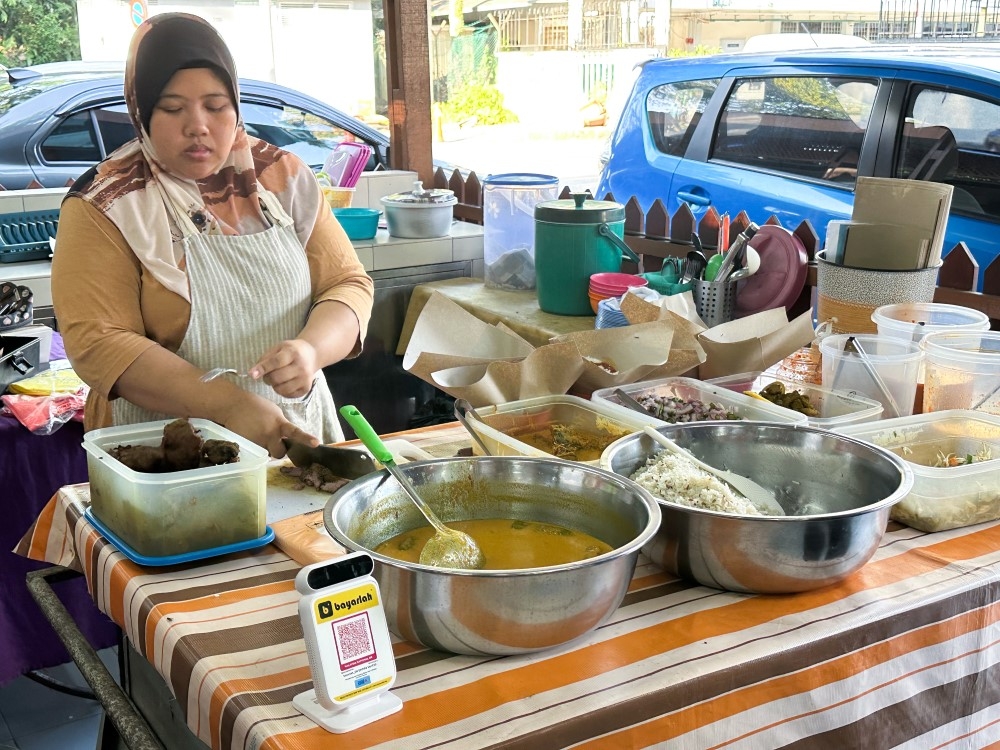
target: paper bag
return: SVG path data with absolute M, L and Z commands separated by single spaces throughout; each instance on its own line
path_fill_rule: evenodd
M 699 367 L 699 378 L 706 379 L 747 372 L 762 371 L 812 342 L 815 336 L 810 310 L 789 322 L 784 308 L 775 308 L 713 327 L 701 333 L 698 338 L 708 357 Z
M 656 367 L 664 365 L 670 357 L 674 332 L 672 325 L 661 321 L 637 325 L 564 334 L 550 339 L 554 343 L 566 342 L 575 344 L 584 361 L 583 370 L 574 385 L 574 390 L 586 392 L 635 382 L 642 379 Z

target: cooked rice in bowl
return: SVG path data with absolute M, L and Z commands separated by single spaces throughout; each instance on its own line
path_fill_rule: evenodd
M 758 516 L 763 515 L 749 500 L 734 491 L 725 483 L 697 466 L 687 458 L 668 451 L 661 451 L 647 459 L 646 464 L 634 472 L 630 478 L 658 498 L 685 506 L 739 515 Z

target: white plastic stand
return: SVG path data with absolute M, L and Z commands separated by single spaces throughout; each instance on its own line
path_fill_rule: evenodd
M 386 692 L 369 699 L 341 708 L 327 709 L 318 702 L 315 690 L 311 689 L 294 697 L 293 705 L 306 716 L 328 731 L 335 733 L 343 733 L 348 732 L 396 712 L 402 708 L 402 700 L 396 695 Z

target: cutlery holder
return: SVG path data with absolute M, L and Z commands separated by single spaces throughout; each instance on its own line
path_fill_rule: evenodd
M 723 284 L 718 284 L 701 280 L 693 280 L 691 289 L 697 311 L 704 323 L 710 328 L 734 319 L 736 298 L 737 282 L 730 282 Z

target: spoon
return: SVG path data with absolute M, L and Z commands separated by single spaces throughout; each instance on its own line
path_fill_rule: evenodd
M 708 262 L 704 253 L 697 250 L 692 250 L 687 253 L 684 269 L 684 275 L 681 281 L 683 283 L 689 282 L 696 279 L 700 280 Z
M 382 463 L 436 531 L 422 549 L 419 559 L 420 564 L 434 567 L 460 569 L 482 569 L 485 564 L 485 557 L 475 541 L 469 535 L 444 525 L 421 497 L 417 493 L 405 475 L 396 464 L 391 453 L 358 409 L 351 405 L 341 407 L 340 412 L 375 459 Z
M 478 433 L 472 427 L 467 419 L 467 415 L 471 414 L 474 419 L 481 424 L 485 424 L 484 421 L 472 406 L 466 399 L 460 398 L 454 402 L 454 413 L 456 417 L 470 435 L 476 442 L 487 456 L 493 455 Z
M 719 478 L 749 500 L 755 507 L 765 515 L 784 516 L 785 512 L 770 491 L 748 478 L 730 471 L 718 469 L 702 461 L 648 424 L 643 429 L 644 433 L 662 446 L 673 452 L 686 458 L 703 470 Z
M 225 374 L 234 374 L 240 377 L 249 377 L 249 373 L 245 373 L 231 368 L 215 368 L 208 371 L 198 379 L 202 382 L 209 382 Z

